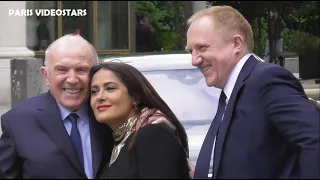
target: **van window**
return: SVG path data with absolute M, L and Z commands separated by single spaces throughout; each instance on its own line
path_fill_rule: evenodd
M 217 110 L 218 101 L 220 94 L 221 90 L 213 87 L 207 87 L 204 77 L 198 69 L 185 69 L 183 70 L 172 70 L 150 71 L 141 71 L 144 75 L 154 87 L 158 93 L 173 111 L 177 117 L 186 127 L 195 123 L 198 125 L 211 123 L 211 122 L 214 117 Z

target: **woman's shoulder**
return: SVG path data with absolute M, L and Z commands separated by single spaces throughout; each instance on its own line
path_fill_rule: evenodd
M 178 147 L 182 144 L 181 143 L 175 135 L 173 130 L 165 124 L 149 124 L 143 127 L 141 127 L 137 132 L 136 130 L 135 145 L 138 146 L 142 146 L 142 147 L 146 146 L 150 146 L 150 145 L 154 147 L 159 146 L 167 146 Z
M 136 132 L 137 138 L 143 136 L 147 136 L 161 134 L 165 134 L 175 136 L 174 131 L 171 129 L 165 124 L 149 124 L 142 127 Z

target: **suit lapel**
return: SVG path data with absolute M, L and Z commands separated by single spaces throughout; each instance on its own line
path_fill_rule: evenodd
M 43 100 L 43 104 L 38 104 L 38 105 L 37 109 L 40 111 L 38 117 L 37 116 L 38 121 L 43 128 L 46 133 L 48 134 L 58 147 L 62 150 L 66 157 L 77 170 L 85 177 L 87 176 L 84 172 L 84 168 L 82 167 L 80 162 L 72 145 L 72 142 L 65 128 L 61 118 L 59 109 L 55 101 L 50 92 L 49 92 L 44 95 L 45 99 Z
M 227 105 L 226 110 L 224 114 L 223 122 L 221 123 L 219 135 L 216 141 L 214 159 L 214 177 L 215 179 L 219 168 L 222 152 L 224 142 L 228 129 L 229 126 L 231 122 L 234 106 L 235 101 L 237 97 L 239 91 L 242 87 L 244 84 L 246 79 L 249 75 L 254 66 L 258 63 L 258 61 L 252 54 L 244 65 L 240 72 L 230 98 Z

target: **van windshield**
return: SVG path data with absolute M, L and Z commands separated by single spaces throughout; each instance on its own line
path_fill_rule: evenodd
M 197 125 L 206 124 L 210 123 L 214 117 L 217 110 L 218 101 L 220 94 L 221 90 L 213 87 L 207 87 L 204 77 L 198 69 L 183 69 L 181 70 L 172 70 L 150 71 L 142 71 L 142 72 L 159 94 L 172 110 L 180 121 L 186 126 L 188 125 L 197 124 Z

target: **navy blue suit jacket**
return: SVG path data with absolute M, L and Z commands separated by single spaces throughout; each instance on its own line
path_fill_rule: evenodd
M 287 70 L 277 65 L 261 62 L 257 60 L 253 55 L 246 62 L 239 75 L 226 109 L 215 148 L 214 169 L 214 178 L 320 178 L 320 114 L 316 109 L 309 101 L 299 81 Z
M 76 152 L 73 147 L 71 140 L 63 124 L 57 104 L 50 92 L 26 100 L 10 110 L 1 117 L 1 124 L 3 133 L 0 140 L 0 169 L 5 173 L 7 178 L 63 178 L 80 179 L 87 178 L 83 168 L 77 158 Z M 95 119 L 91 110 L 89 116 L 90 118 L 89 123 L 91 139 L 93 174 L 95 178 L 101 165 L 105 163 L 111 155 L 112 145 L 112 138 L 111 131 L 106 125 L 98 123 Z

